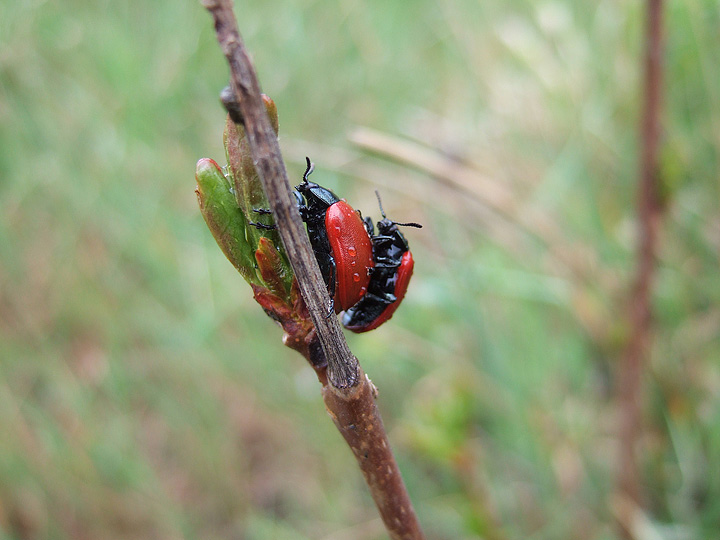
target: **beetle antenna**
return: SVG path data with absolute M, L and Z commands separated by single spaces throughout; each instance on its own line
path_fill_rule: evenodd
M 378 203 L 381 213 L 382 217 L 386 219 L 386 215 L 383 208 L 381 198 L 378 190 L 375 190 L 376 198 L 377 196 Z
M 305 173 L 303 175 L 303 181 L 308 184 L 308 178 L 310 174 L 314 171 L 314 163 L 311 162 L 309 157 L 306 156 L 306 160 L 307 166 Z
M 400 226 L 412 227 L 416 228 L 420 228 L 424 227 L 421 224 L 413 222 L 402 223 L 393 221 L 394 224 Z
M 407 226 L 417 228 L 422 228 L 422 225 L 414 222 L 403 223 L 392 221 L 393 224 L 400 226 Z M 377 189 L 375 192 L 378 202 L 382 217 L 385 219 L 387 219 L 386 215 L 382 206 L 381 198 Z

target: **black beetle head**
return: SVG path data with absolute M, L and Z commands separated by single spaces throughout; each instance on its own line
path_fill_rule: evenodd
M 314 171 L 314 164 L 310 161 L 309 157 L 306 157 L 307 167 L 303 177 L 303 182 L 294 188 L 305 198 L 305 204 L 309 209 L 316 210 L 323 210 L 328 208 L 340 200 L 332 191 L 308 180 L 309 175 Z
M 422 225 L 417 223 L 412 222 L 404 223 L 392 221 L 387 218 L 383 208 L 379 192 L 376 190 L 375 192 L 383 219 L 377 222 L 378 233 L 381 235 L 389 235 L 397 231 L 399 226 L 405 226 L 417 228 L 422 228 Z

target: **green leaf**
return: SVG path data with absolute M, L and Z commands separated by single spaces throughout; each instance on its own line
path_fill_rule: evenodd
M 256 271 L 256 264 L 253 247 L 249 245 L 246 233 L 248 229 L 246 218 L 238 207 L 233 188 L 216 162 L 208 157 L 198 160 L 196 167 L 196 175 L 197 185 L 196 192 L 201 212 L 213 236 L 224 254 L 249 283 L 259 285 L 260 281 Z

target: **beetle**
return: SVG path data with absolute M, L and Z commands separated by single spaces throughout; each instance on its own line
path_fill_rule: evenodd
M 372 241 L 365 223 L 360 215 L 345 201 L 339 198 L 330 190 L 308 180 L 309 175 L 314 171 L 314 164 L 306 157 L 307 166 L 302 183 L 295 187 L 295 194 L 301 216 L 306 225 L 311 244 L 336 312 L 346 310 L 357 303 L 367 292 L 370 279 L 370 269 L 374 266 Z
M 303 183 L 295 187 L 301 216 L 306 225 L 311 244 L 330 295 L 334 299 L 336 312 L 346 310 L 357 303 L 367 292 L 370 279 L 370 268 L 374 267 L 372 242 L 365 223 L 359 214 L 346 202 L 340 199 L 330 190 L 308 180 L 309 175 L 314 171 L 314 164 L 306 157 L 307 167 L 303 177 Z
M 371 238 L 374 263 L 367 292 L 357 303 L 345 311 L 342 321 L 346 328 L 357 333 L 367 332 L 378 327 L 391 318 L 405 296 L 414 267 L 414 261 L 406 239 L 398 227 L 403 226 L 422 228 L 420 224 L 395 222 L 386 217 L 378 192 L 376 194 L 383 219 L 377 222 L 377 235 L 375 232 L 372 221 L 369 217 L 365 218 L 366 229 Z

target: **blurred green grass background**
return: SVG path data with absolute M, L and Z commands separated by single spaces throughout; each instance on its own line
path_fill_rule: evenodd
M 391 323 L 368 335 L 349 336 L 350 344 L 380 391 L 379 404 L 417 510 L 430 538 L 615 539 L 612 523 L 616 416 L 612 373 L 627 335 L 626 300 L 634 269 L 634 216 L 643 6 L 640 2 L 499 1 L 338 1 L 240 2 L 235 12 L 264 89 L 279 105 L 281 142 L 291 175 L 299 179 L 306 154 L 318 164 L 314 177 L 371 215 L 377 215 L 373 190 L 380 188 L 388 215 L 402 221 L 421 221 L 426 228 L 407 232 L 417 264 L 409 295 Z M 26 0 L 0 5 L 0 539 L 112 538 L 380 539 L 386 536 L 353 459 L 323 409 L 316 380 L 301 358 L 280 344 L 281 331 L 253 304 L 250 290 L 219 251 L 200 216 L 194 196 L 194 163 L 203 156 L 222 160 L 223 113 L 217 100 L 228 74 L 207 13 L 195 2 L 49 2 Z M 654 344 L 647 372 L 642 462 L 647 509 L 642 538 L 712 539 L 720 521 L 720 322 L 718 147 L 720 143 L 720 8 L 715 1 L 667 2 L 666 84 L 662 170 L 667 202 L 656 283 Z

